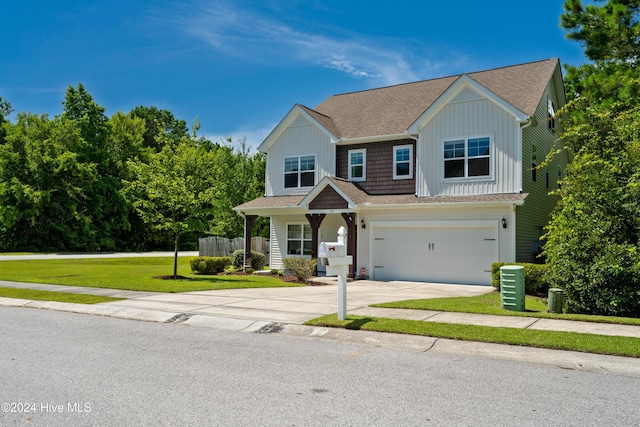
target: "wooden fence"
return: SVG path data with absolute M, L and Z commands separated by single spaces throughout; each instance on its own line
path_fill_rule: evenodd
M 216 257 L 225 256 L 231 256 L 234 251 L 240 249 L 244 250 L 244 238 L 240 237 L 233 239 L 229 239 L 222 237 L 211 236 L 199 239 L 199 256 L 206 256 Z M 262 253 L 269 259 L 269 240 L 261 237 L 252 237 L 251 242 L 252 250 Z

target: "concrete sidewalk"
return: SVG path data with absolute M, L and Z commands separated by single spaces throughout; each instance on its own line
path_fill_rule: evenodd
M 380 346 L 397 347 L 419 351 L 437 351 L 455 354 L 473 354 L 486 357 L 506 358 L 535 363 L 552 364 L 570 369 L 613 372 L 640 377 L 640 363 L 637 359 L 482 343 L 474 343 L 404 335 L 302 326 L 304 322 L 323 315 L 337 312 L 337 286 L 335 278 L 324 278 L 325 286 L 242 289 L 186 292 L 173 294 L 0 281 L 0 286 L 98 295 L 125 298 L 121 301 L 90 305 L 5 298 L 0 298 L 0 306 L 40 308 L 147 321 L 177 323 L 226 330 L 252 332 L 276 332 L 285 335 L 313 338 L 334 339 Z M 479 286 L 408 282 L 353 281 L 348 284 L 348 314 L 376 317 L 396 318 L 434 322 L 543 330 L 566 331 L 593 334 L 626 336 L 640 338 L 640 326 L 633 326 L 533 318 L 369 307 L 370 304 L 412 299 L 478 295 L 491 292 L 494 288 Z
M 166 293 L 143 292 L 111 289 L 53 285 L 0 281 L 0 287 L 9 287 L 86 294 L 124 298 L 124 300 L 88 306 L 95 310 L 113 315 L 119 312 L 153 312 L 155 318 L 168 320 L 181 314 L 190 319 L 199 316 L 271 323 L 300 324 L 320 316 L 337 312 L 337 286 L 335 278 L 319 278 L 327 285 L 317 286 L 274 288 L 259 288 Z M 481 286 L 409 282 L 379 282 L 362 280 L 348 283 L 347 314 L 445 323 L 585 333 L 640 338 L 640 326 L 620 325 L 528 317 L 522 317 L 370 307 L 373 304 L 409 299 L 422 299 L 461 296 L 473 296 L 491 292 L 493 288 Z M 0 305 L 15 305 L 35 307 L 52 306 L 60 303 L 0 298 Z M 65 309 L 79 305 L 66 303 Z

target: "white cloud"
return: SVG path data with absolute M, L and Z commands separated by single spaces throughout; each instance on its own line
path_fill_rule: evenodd
M 331 29 L 331 35 L 326 35 L 314 30 L 314 23 L 303 23 L 298 25 L 299 29 L 288 23 L 280 16 L 274 17 L 268 16 L 267 11 L 260 13 L 256 10 L 244 9 L 229 2 L 215 1 L 199 8 L 194 3 L 190 9 L 191 14 L 176 17 L 177 22 L 186 33 L 201 40 L 217 51 L 232 56 L 260 62 L 301 62 L 321 67 L 330 68 L 357 78 L 372 80 L 372 85 L 389 85 L 433 77 L 439 68 L 451 62 L 447 57 L 441 64 L 436 62 L 426 62 L 409 51 L 404 47 L 415 44 L 397 40 L 376 38 L 360 34 L 348 33 L 340 29 Z

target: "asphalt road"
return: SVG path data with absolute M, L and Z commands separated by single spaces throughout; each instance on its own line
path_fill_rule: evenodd
M 135 425 L 304 426 L 350 425 L 355 426 L 559 426 L 636 426 L 640 424 L 638 400 L 640 378 L 569 370 L 546 366 L 464 356 L 451 356 L 271 334 L 231 332 L 183 325 L 151 323 L 36 309 L 0 307 L 0 426 L 131 426 Z

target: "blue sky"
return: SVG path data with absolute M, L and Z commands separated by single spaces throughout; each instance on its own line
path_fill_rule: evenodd
M 559 25 L 563 0 L 514 1 L 510 0 L 405 1 L 347 0 L 312 1 L 308 0 L 201 0 L 197 1 L 81 0 L 27 0 L 7 2 L 0 13 L 0 96 L 11 103 L 15 110 L 59 115 L 67 86 L 82 83 L 109 115 L 143 105 L 167 109 L 191 125 L 197 115 L 201 126 L 200 133 L 214 140 L 229 135 L 236 141 L 246 136 L 248 144 L 255 148 L 296 102 L 312 108 L 331 95 L 557 57 L 565 64 L 578 65 L 586 61 L 579 43 L 567 40 Z

